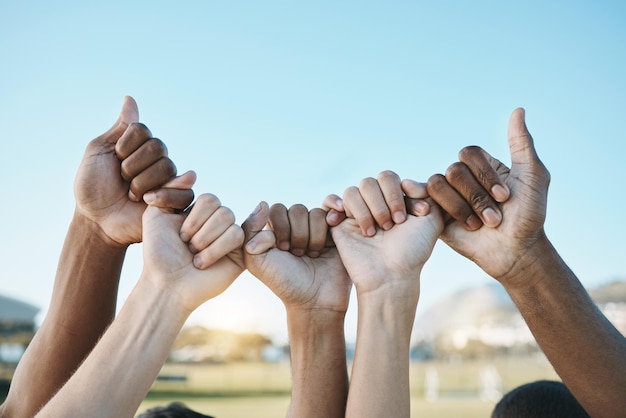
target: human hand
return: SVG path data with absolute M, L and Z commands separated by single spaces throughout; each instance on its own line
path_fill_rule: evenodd
M 97 224 L 105 239 L 117 245 L 125 246 L 141 241 L 141 217 L 147 205 L 141 200 L 146 192 L 159 188 L 158 193 L 152 193 L 147 196 L 157 205 L 178 209 L 185 209 L 193 199 L 192 187 L 195 181 L 195 173 L 189 172 L 177 178 L 175 165 L 167 156 L 167 150 L 165 144 L 152 136 L 148 128 L 138 122 L 138 110 L 135 101 L 126 96 L 119 118 L 111 128 L 88 144 L 74 183 L 74 190 L 76 201 L 76 213 Z
M 400 286 L 419 294 L 419 275 L 424 264 L 429 257 L 439 235 L 443 228 L 443 217 L 437 205 L 416 205 L 418 201 L 424 202 L 427 197 L 426 193 L 411 196 L 414 209 L 422 211 L 426 215 L 418 216 L 412 213 L 406 214 L 406 202 L 399 177 L 390 170 L 381 173 L 377 179 L 365 178 L 358 187 L 347 188 L 342 201 L 335 195 L 329 195 L 324 202 L 324 206 L 340 213 L 343 209 L 347 218 L 330 229 L 342 260 L 359 294 L 390 286 Z M 374 227 L 374 219 L 379 228 Z M 400 219 L 404 212 L 405 220 Z
M 239 255 L 244 236 L 241 228 L 235 224 L 235 217 L 230 209 L 223 206 L 216 196 L 209 194 L 202 194 L 196 201 L 192 207 L 183 213 L 176 213 L 171 209 L 148 206 L 143 215 L 143 239 L 144 269 L 141 275 L 163 289 L 168 289 L 170 295 L 180 298 L 182 306 L 190 313 L 201 304 L 223 292 L 243 270 L 243 264 Z
M 547 194 L 550 178 L 549 172 L 539 159 L 524 120 L 524 110 L 520 108 L 513 112 L 509 121 L 508 136 L 512 164 L 510 169 L 478 147 L 466 147 L 460 153 L 462 164 L 454 163 L 445 176 L 432 176 L 428 183 L 428 193 L 447 210 L 454 205 L 454 201 L 460 198 L 470 201 L 479 199 L 472 199 L 472 190 L 493 190 L 495 185 L 502 185 L 504 190 L 510 190 L 510 194 L 501 191 L 500 196 L 509 198 L 498 205 L 502 213 L 501 222 L 494 228 L 482 228 L 469 231 L 464 222 L 465 215 L 459 214 L 447 224 L 441 237 L 450 247 L 479 265 L 484 271 L 504 284 L 514 284 L 519 280 L 524 281 L 523 276 L 516 279 L 522 268 L 536 256 L 530 250 L 539 240 L 546 238 L 543 226 L 546 214 Z M 476 210 L 480 214 L 480 204 Z M 453 202 L 447 204 L 442 201 Z
M 294 205 L 288 209 L 283 204 L 276 204 L 269 208 L 266 202 L 261 202 L 257 208 L 242 225 L 245 234 L 244 257 L 246 268 L 267 286 L 280 298 L 287 308 L 314 310 L 322 309 L 345 313 L 348 306 L 351 283 L 340 259 L 337 250 L 329 239 L 324 209 L 316 208 L 309 211 L 304 205 Z

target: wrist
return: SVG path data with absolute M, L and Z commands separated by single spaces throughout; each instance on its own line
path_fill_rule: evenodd
M 127 244 L 122 244 L 114 240 L 106 234 L 99 224 L 82 213 L 78 210 L 75 210 L 70 226 L 70 228 L 79 232 L 83 236 L 89 237 L 89 239 L 93 241 L 93 244 L 101 248 L 110 250 L 114 252 L 118 252 L 120 251 L 125 252 L 129 245 Z
M 193 311 L 193 309 L 186 307 L 179 293 L 170 286 L 152 279 L 144 270 L 129 296 L 129 300 L 134 299 L 136 304 L 144 307 L 143 309 L 155 312 L 153 317 L 158 317 L 158 321 L 163 319 L 167 320 L 171 320 L 175 323 L 180 323 L 182 325 Z
M 551 276 L 553 271 L 561 267 L 563 262 L 556 250 L 548 239 L 543 231 L 537 240 L 520 256 L 516 260 L 511 268 L 505 273 L 496 278 L 507 290 L 512 291 L 528 289 L 540 286 L 542 281 L 546 278 Z
M 385 332 L 399 337 L 404 336 L 409 340 L 415 317 L 416 310 L 419 298 L 419 287 L 412 283 L 389 283 L 388 285 L 372 291 L 364 292 L 357 292 L 357 296 L 359 308 L 359 324 L 364 323 L 371 324 L 367 327 L 379 327 Z

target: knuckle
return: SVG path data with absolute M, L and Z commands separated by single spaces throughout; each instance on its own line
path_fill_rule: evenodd
M 231 209 L 227 207 L 222 206 L 215 212 L 219 216 L 219 220 L 225 223 L 233 224 L 235 221 L 235 216 Z
M 367 178 L 362 179 L 359 185 L 359 188 L 370 187 L 378 182 L 377 181 L 377 180 L 371 177 L 367 177 Z
M 394 171 L 390 170 L 384 170 L 380 172 L 378 176 L 378 180 L 380 181 L 384 179 L 390 178 L 394 180 L 400 180 L 400 177 Z
M 150 138 L 144 145 L 149 153 L 150 155 L 159 156 L 163 157 L 168 155 L 168 151 L 166 146 L 160 139 L 156 138 Z
M 467 146 L 460 150 L 458 155 L 460 160 L 462 161 L 466 161 L 473 158 L 478 155 L 483 153 L 481 152 L 483 151 L 481 147 L 474 145 L 470 145 L 472 146 Z
M 354 186 L 349 186 L 344 192 L 344 200 L 346 200 L 350 198 L 358 196 L 360 194 L 359 189 L 358 187 Z
M 446 171 L 445 177 L 448 178 L 453 181 L 458 179 L 461 178 L 466 171 L 466 165 L 460 162 L 456 162 L 452 164 L 451 164 Z
M 148 127 L 144 124 L 140 122 L 134 122 L 130 124 L 128 128 L 133 135 L 144 136 L 151 137 L 152 136 L 150 131 Z
M 210 193 L 206 193 L 199 195 L 196 201 L 196 204 L 201 205 L 220 205 L 220 202 L 218 198 L 214 195 Z
M 293 205 L 289 208 L 289 212 L 302 213 L 308 213 L 308 210 L 306 206 L 298 203 Z
M 447 181 L 444 175 L 440 174 L 435 174 L 431 176 L 430 176 L 427 182 L 426 186 L 429 193 L 435 192 L 441 190 L 447 183 Z

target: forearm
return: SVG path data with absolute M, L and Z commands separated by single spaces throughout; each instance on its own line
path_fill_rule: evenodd
M 180 304 L 173 295 L 145 280 L 140 279 L 118 316 L 91 353 L 72 377 L 40 412 L 37 417 L 79 416 L 102 417 L 132 417 L 152 385 L 167 357 L 172 344 L 188 316 L 189 312 L 181 308 Z
M 126 248 L 103 240 L 97 226 L 79 215 L 75 215 L 70 226 L 61 254 L 48 313 L 40 329 L 26 351 L 16 371 L 5 406 L 4 415 L 11 417 L 30 417 L 53 396 L 56 391 L 67 381 L 74 371 L 92 349 L 114 317 L 119 279 Z
M 529 279 L 529 286 L 507 289 L 540 346 L 564 382 L 592 417 L 609 417 L 622 415 L 626 408 L 626 340 L 599 310 L 575 275 L 567 266 L 547 239 L 543 239 L 533 250 L 535 261 L 529 264 L 526 270 L 520 273 Z
M 348 381 L 344 329 L 344 321 L 345 313 L 325 310 L 300 310 L 287 308 L 287 319 L 290 338 L 292 381 L 292 398 L 288 413 L 288 417 L 344 417 L 348 390 Z
M 403 292 L 391 291 L 387 289 L 378 293 L 372 292 L 358 296 L 358 319 L 357 342 L 346 413 L 346 417 L 378 417 L 383 416 L 406 417 L 410 416 L 409 365 L 410 338 L 415 315 L 418 295 L 411 291 Z

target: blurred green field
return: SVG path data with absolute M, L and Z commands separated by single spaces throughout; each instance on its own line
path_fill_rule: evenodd
M 200 412 L 220 418 L 272 418 L 285 416 L 290 399 L 290 372 L 288 363 L 231 363 L 206 365 L 190 364 L 166 364 L 160 375 L 171 377 L 169 381 L 157 381 L 139 409 L 139 413 L 156 405 L 164 405 L 174 401 L 179 401 Z M 488 418 L 497 399 L 480 400 L 481 372 L 488 368 L 495 368 L 501 380 L 500 388 L 503 393 L 523 383 L 541 379 L 559 379 L 544 356 L 522 358 L 505 358 L 490 360 L 443 362 L 415 362 L 411 364 L 412 417 L 431 418 L 463 417 L 468 418 Z M 428 369 L 437 370 L 439 386 L 437 399 L 429 401 L 424 398 L 426 375 Z

